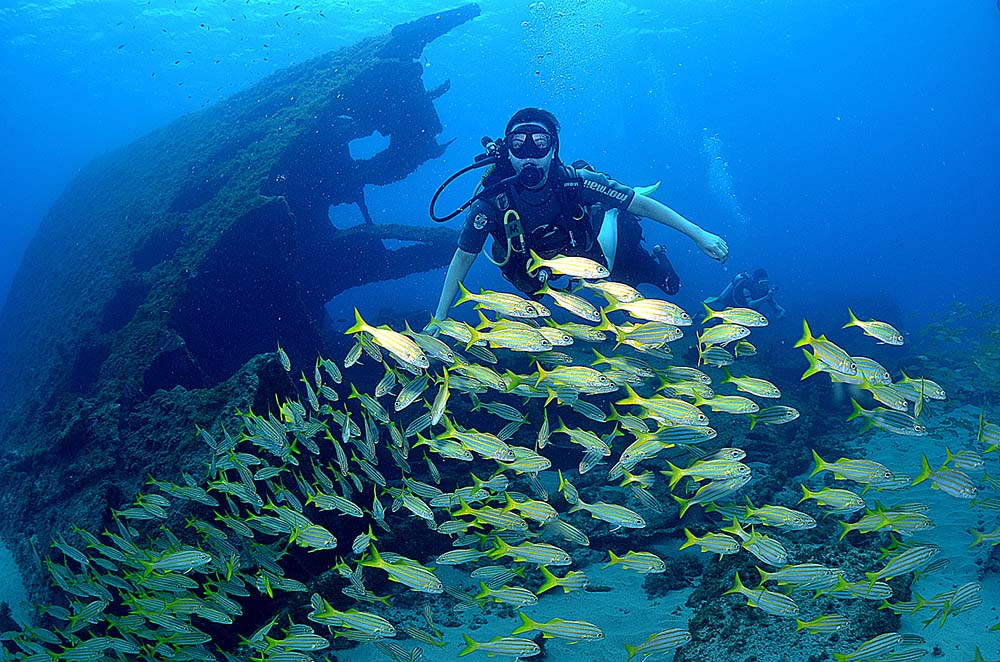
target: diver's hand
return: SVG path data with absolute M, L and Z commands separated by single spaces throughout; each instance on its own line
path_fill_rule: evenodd
M 728 246 L 725 240 L 721 237 L 712 233 L 703 231 L 699 236 L 695 237 L 695 242 L 703 253 L 712 258 L 724 264 L 728 258 L 729 252 Z

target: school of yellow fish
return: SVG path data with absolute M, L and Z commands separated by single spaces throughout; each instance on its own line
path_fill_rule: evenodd
M 336 637 L 374 645 L 394 661 L 418 660 L 425 646 L 447 646 L 431 612 L 432 599 L 459 611 L 502 602 L 519 613 L 509 635 L 481 641 L 467 633 L 459 657 L 477 652 L 519 658 L 540 654 L 538 636 L 583 644 L 605 637 L 599 624 L 566 616 L 539 623 L 529 613 L 548 590 L 586 591 L 590 578 L 574 564 L 573 549 L 590 546 L 588 533 L 644 528 L 644 511 L 664 510 L 651 487 L 661 480 L 684 514 L 694 505 L 719 515 L 718 530 L 686 535 L 680 546 L 720 555 L 746 553 L 759 561 L 760 582 L 735 574 L 731 591 L 774 617 L 798 618 L 800 602 L 810 595 L 869 600 L 898 613 L 923 613 L 927 623 L 941 623 L 982 603 L 979 584 L 965 584 L 939 595 L 895 603 L 887 579 L 943 568 L 937 545 L 910 537 L 934 526 L 921 503 L 866 506 L 865 492 L 902 490 L 922 482 L 978 507 L 998 509 L 1000 498 L 977 498 L 984 465 L 983 454 L 1000 452 L 1000 427 L 981 419 L 976 449 L 949 450 L 937 470 L 925 456 L 921 475 L 911 478 L 866 458 L 815 459 L 814 476 L 828 471 L 841 489 L 814 482 L 800 486 L 812 512 L 842 517 L 842 533 L 890 533 L 884 566 L 849 578 L 841 569 L 791 558 L 780 538 L 817 525 L 813 515 L 779 504 L 755 505 L 737 494 L 754 477 L 743 449 L 727 447 L 710 425 L 709 414 L 745 416 L 751 426 L 789 423 L 800 413 L 776 402 L 781 391 L 770 381 L 734 372 L 757 350 L 746 337 L 768 320 L 752 309 L 708 310 L 697 340 L 699 367 L 679 365 L 670 348 L 694 322 L 680 307 L 612 281 L 588 259 L 559 257 L 534 263 L 578 284 L 574 292 L 545 288 L 539 301 L 501 292 L 463 290 L 457 305 L 474 302 L 481 323 L 474 327 L 454 319 L 433 320 L 425 331 L 369 325 L 356 310 L 353 347 L 342 362 L 320 357 L 301 378 L 303 399 L 278 402 L 270 413 L 239 412 L 240 432 L 197 430 L 210 449 L 206 479 L 184 475 L 180 482 L 151 479 L 132 504 L 114 513 L 115 529 L 96 533 L 77 528 L 55 540 L 47 568 L 68 601 L 39 609 L 53 625 L 3 635 L 9 659 L 31 661 L 244 659 L 215 645 L 211 633 L 237 622 L 250 595 L 300 594 L 309 611 L 304 623 L 282 613 L 239 642 L 240 654 L 260 662 L 294 662 L 321 659 Z M 804 324 L 805 378 L 820 373 L 868 392 L 880 405 L 866 409 L 855 400 L 850 418 L 890 433 L 919 436 L 928 433 L 920 418 L 927 402 L 946 398 L 941 386 L 921 376 L 893 382 L 889 371 L 871 359 L 851 354 Z M 379 538 L 407 519 L 450 541 L 451 550 L 432 558 L 409 558 L 380 546 Z M 918 637 L 888 631 L 835 659 L 901 662 L 927 655 Z M 420 623 L 388 621 L 390 595 L 378 596 L 365 585 L 365 576 L 385 576 L 405 590 L 429 594 Z M 320 555 L 340 577 L 341 595 L 324 595 L 288 569 L 296 548 Z M 669 654 L 692 639 L 684 627 L 669 627 L 626 646 L 623 660 Z M 665 561 L 649 551 L 632 550 L 622 556 L 611 551 L 606 566 L 644 574 L 665 572 Z M 903 336 L 884 321 L 861 321 L 849 310 L 849 324 L 884 344 L 901 345 Z M 827 636 L 847 624 L 845 616 L 829 614 L 797 623 L 798 630 Z M 373 389 L 360 390 L 344 373 L 363 363 L 385 372 Z M 603 471 L 603 501 L 574 485 L 575 475 Z M 553 471 L 548 447 L 580 456 L 576 471 Z M 469 579 L 464 585 L 444 584 L 434 570 L 442 565 L 461 569 Z M 492 432 L 466 427 L 452 411 L 472 409 Z M 973 532 L 972 544 L 1000 542 L 1000 528 Z M 548 303 L 583 321 L 556 322 Z M 279 345 L 278 359 L 289 373 L 293 363 Z M 350 541 L 336 538 L 343 529 L 362 532 Z M 716 386 L 705 368 L 724 370 Z

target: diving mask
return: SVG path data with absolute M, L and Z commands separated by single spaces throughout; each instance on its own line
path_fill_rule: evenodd
M 556 139 L 544 126 L 533 124 L 519 126 L 505 137 L 505 142 L 512 156 L 519 159 L 534 158 L 541 158 L 547 155 L 554 147 Z

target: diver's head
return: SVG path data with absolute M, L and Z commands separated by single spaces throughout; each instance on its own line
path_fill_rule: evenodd
M 768 275 L 765 269 L 759 268 L 753 272 L 751 277 L 758 297 L 768 292 L 770 288 Z
M 542 109 L 529 107 L 517 111 L 507 124 L 504 141 L 510 162 L 522 185 L 531 189 L 538 189 L 545 185 L 552 162 L 558 155 L 558 138 L 559 124 L 554 115 Z

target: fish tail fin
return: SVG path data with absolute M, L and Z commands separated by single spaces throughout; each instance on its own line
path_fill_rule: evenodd
M 683 498 L 672 494 L 672 498 L 680 505 L 680 510 L 679 517 L 683 518 L 684 515 L 689 508 L 693 505 L 692 500 Z
M 452 516 L 476 515 L 476 513 L 465 500 L 461 497 L 459 497 L 460 506 L 458 510 L 452 512 Z
M 363 319 L 358 310 L 355 306 L 354 311 L 356 320 L 354 325 L 348 328 L 345 332 L 345 334 L 354 334 L 359 332 L 363 330 L 368 326 Z
M 474 640 L 467 634 L 463 633 L 463 637 L 465 641 L 466 645 L 464 649 L 458 653 L 458 658 L 469 654 L 479 649 L 479 643 Z
M 804 380 L 813 375 L 822 371 L 819 363 L 814 354 L 812 354 L 807 350 L 803 349 L 803 354 L 806 358 L 809 365 L 803 374 L 799 381 Z
M 738 570 L 735 574 L 734 583 L 733 587 L 723 593 L 723 594 L 742 593 L 747 589 L 743 584 L 739 575 Z
M 969 546 L 970 548 L 975 547 L 983 542 L 985 538 L 985 534 L 973 529 L 969 529 L 969 531 L 973 536 L 974 540 Z
M 752 431 L 755 427 L 757 423 L 758 416 L 751 414 L 744 415 L 750 420 L 750 426 L 749 430 Z
M 517 611 L 518 615 L 523 623 L 512 631 L 511 634 L 519 634 L 532 631 L 536 629 L 537 623 L 535 622 L 522 611 Z
M 542 565 L 539 567 L 542 574 L 545 579 L 537 592 L 539 595 L 549 590 L 558 586 L 558 579 L 546 566 Z
M 813 459 L 816 465 L 809 477 L 812 477 L 824 470 L 828 468 L 829 465 L 821 458 L 815 450 L 812 450 Z
M 495 539 L 494 542 L 494 548 L 486 554 L 493 560 L 496 560 L 503 557 L 509 547 L 503 540 Z
M 628 655 L 626 662 L 630 662 L 639 652 L 639 646 L 627 644 L 624 644 L 624 646 Z
M 526 266 L 526 270 L 529 274 L 538 269 L 543 263 L 542 258 L 536 253 L 533 250 L 529 249 L 529 253 L 530 257 Z
M 706 301 L 702 302 L 706 312 L 706 315 L 702 322 L 702 324 L 706 323 L 712 319 L 718 316 L 716 311 L 709 306 Z
M 610 561 L 603 566 L 602 569 L 606 569 L 622 561 L 622 558 L 614 553 L 612 550 L 608 550 Z
M 602 310 L 611 311 L 616 311 L 621 309 L 619 301 L 607 293 L 603 293 L 605 298 L 608 302 L 608 305 L 602 308 Z
M 798 348 L 812 343 L 814 339 L 809 326 L 807 320 L 803 319 L 803 335 L 801 339 L 797 341 L 793 347 Z
M 838 538 L 838 541 L 842 541 L 846 536 L 850 532 L 854 529 L 849 523 L 842 521 L 838 521 L 838 525 L 840 526 L 842 530 Z
M 374 567 L 381 567 L 384 563 L 384 561 L 374 544 L 370 544 L 369 547 L 369 551 L 371 555 L 371 559 L 367 561 L 362 561 L 358 563 L 363 566 Z
M 686 539 L 686 541 L 681 545 L 679 549 L 684 549 L 692 546 L 698 543 L 698 539 L 689 529 L 685 527 L 684 532 Z
M 760 582 L 759 587 L 763 587 L 763 585 L 768 579 L 772 573 L 768 572 L 769 571 L 764 570 L 758 566 L 754 566 L 758 572 L 760 576 Z
M 626 383 L 625 386 L 627 397 L 616 402 L 615 404 L 624 405 L 642 405 L 642 400 L 632 388 L 630 384 Z
M 540 362 L 536 362 L 536 369 L 538 376 L 535 387 L 538 387 L 544 379 L 549 373 L 544 370 Z
M 614 331 L 617 336 L 618 329 L 608 318 L 603 307 L 599 310 L 600 316 L 600 324 L 594 326 L 594 330 L 607 331 Z
M 921 471 L 914 479 L 911 484 L 911 486 L 916 485 L 930 478 L 933 472 L 929 464 L 925 454 L 921 454 Z
M 454 305 L 455 306 L 459 305 L 465 302 L 473 300 L 473 296 L 471 293 L 464 285 L 460 280 L 458 284 L 460 291 L 460 296 L 456 301 Z
M 853 397 L 851 400 L 853 409 L 851 415 L 845 420 L 849 421 L 864 415 L 865 411 Z
M 477 595 L 473 596 L 473 599 L 478 601 L 489 597 L 491 593 L 489 587 L 482 581 L 479 582 L 480 591 Z
M 670 469 L 670 478 L 668 487 L 672 490 L 675 485 L 680 481 L 683 476 L 683 470 L 675 465 L 668 461 L 668 465 Z
M 848 306 L 849 318 L 849 322 L 841 328 L 848 328 L 852 326 L 859 326 L 859 320 L 853 312 L 853 310 Z
M 803 484 L 799 484 L 803 491 L 803 497 L 796 503 L 799 504 L 815 496 L 817 493 L 810 491 L 808 487 Z
M 493 325 L 493 322 L 486 317 L 482 310 L 478 310 L 479 324 L 472 328 L 478 331 L 489 327 Z
M 469 340 L 466 344 L 465 350 L 468 351 L 475 345 L 479 344 L 483 342 L 483 335 L 480 331 L 478 327 L 469 327 L 469 332 L 470 336 Z

